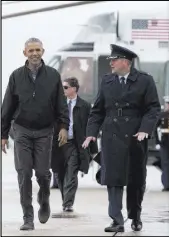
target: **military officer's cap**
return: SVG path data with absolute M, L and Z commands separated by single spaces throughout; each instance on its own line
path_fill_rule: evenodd
M 127 59 L 131 61 L 138 56 L 136 55 L 138 54 L 136 54 L 130 50 L 121 46 L 115 45 L 116 44 L 112 44 L 110 45 L 111 49 L 111 55 L 107 58 L 110 59 L 116 59 L 123 58 Z

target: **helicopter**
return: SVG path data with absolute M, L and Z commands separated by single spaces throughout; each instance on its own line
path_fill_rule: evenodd
M 153 12 L 149 10 L 150 11 L 127 12 L 123 12 L 121 17 L 119 12 L 113 12 L 96 15 L 90 18 L 86 23 L 83 30 L 78 34 L 73 43 L 58 50 L 47 64 L 57 69 L 60 73 L 63 80 L 67 77 L 74 76 L 79 79 L 80 86 L 80 90 L 79 92 L 80 96 L 92 104 L 96 97 L 102 76 L 107 73 L 111 73 L 109 64 L 107 58 L 110 53 L 110 44 L 114 43 L 115 44 L 126 47 L 137 53 L 138 57 L 132 61 L 133 66 L 139 70 L 147 72 L 153 76 L 156 85 L 161 106 L 163 109 L 164 96 L 169 95 L 169 19 L 168 15 L 165 16 L 164 11 L 158 10 Z M 144 39 L 140 38 L 134 40 L 130 37 L 132 34 L 132 20 L 139 19 L 146 23 L 146 16 L 149 25 L 150 20 L 152 24 L 159 24 L 158 19 L 163 19 L 163 29 L 167 33 L 157 34 L 155 29 L 155 34 L 153 39 L 150 38 L 150 33 L 148 33 Z M 154 163 L 160 160 L 159 150 L 156 149 L 155 143 L 155 139 L 149 139 L 149 157 L 148 164 L 152 165 Z M 152 28 L 157 26 L 152 25 Z
M 74 76 L 78 78 L 80 82 L 81 89 L 79 92 L 81 96 L 89 102 L 92 103 L 97 93 L 101 77 L 106 73 L 110 73 L 110 68 L 107 60 L 106 59 L 110 53 L 110 45 L 112 43 L 126 47 L 136 52 L 138 56 L 133 64 L 137 69 L 145 71 L 152 75 L 156 84 L 161 105 L 162 105 L 166 86 L 165 69 L 167 62 L 169 59 L 169 19 L 168 14 L 164 15 L 164 10 L 149 11 L 136 11 L 122 12 L 118 11 L 107 13 L 99 14 L 92 17 L 83 25 L 84 27 L 72 43 L 59 49 L 48 62 L 48 65 L 56 68 L 61 74 L 62 79 L 69 76 Z M 139 17 L 140 21 L 138 24 L 142 24 L 147 23 L 144 21 L 151 21 L 154 25 L 157 21 L 157 25 L 155 31 L 155 35 L 153 39 L 150 38 L 152 30 L 147 33 L 145 39 L 142 39 L 142 34 L 139 39 L 134 39 L 130 36 L 133 35 L 132 22 Z M 165 31 L 158 32 L 157 29 L 161 23 L 158 23 L 158 18 L 160 19 L 164 18 L 164 26 L 162 26 Z M 138 32 L 139 37 L 140 32 Z

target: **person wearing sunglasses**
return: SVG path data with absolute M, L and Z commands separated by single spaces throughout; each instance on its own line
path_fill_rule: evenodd
M 62 198 L 62 204 L 64 212 L 73 212 L 73 207 L 75 199 L 76 192 L 78 187 L 78 170 L 86 174 L 88 173 L 89 165 L 91 158 L 91 154 L 94 154 L 98 152 L 97 142 L 91 144 L 91 146 L 86 150 L 81 147 L 86 137 L 86 127 L 91 107 L 92 106 L 78 95 L 79 85 L 78 81 L 75 77 L 71 77 L 63 80 L 63 87 L 64 91 L 67 101 L 69 112 L 69 117 L 70 121 L 68 133 L 68 139 L 67 143 L 58 150 L 59 154 L 56 154 L 55 158 L 52 162 L 54 170 L 58 172 L 58 185 L 61 192 Z M 57 216 L 53 213 L 52 217 L 54 218 Z M 55 168 L 56 162 L 57 164 Z

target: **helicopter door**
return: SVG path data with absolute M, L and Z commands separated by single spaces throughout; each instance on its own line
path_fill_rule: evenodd
M 105 74 L 110 73 L 111 73 L 111 69 L 109 63 L 111 61 L 107 60 L 108 55 L 103 55 L 105 56 L 99 56 L 98 59 L 98 77 L 100 81 L 99 80 L 99 84 L 101 81 L 101 79 Z

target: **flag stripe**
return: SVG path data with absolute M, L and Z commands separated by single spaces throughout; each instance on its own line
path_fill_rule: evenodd
M 133 36 L 132 39 L 144 39 L 142 38 L 146 39 L 150 39 L 163 40 L 169 40 L 169 37 L 164 37 L 160 36 L 162 37 L 158 37 L 150 36 L 151 37 L 145 36 Z
M 134 31 L 132 33 L 140 34 L 138 33 L 148 33 L 153 34 L 151 33 L 160 34 L 168 34 L 169 32 L 169 31 L 159 31 L 161 32 L 157 31 L 151 30 L 153 31 L 138 31 L 140 32 Z

